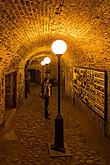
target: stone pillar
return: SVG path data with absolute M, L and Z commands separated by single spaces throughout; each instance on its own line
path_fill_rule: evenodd
M 17 108 L 19 108 L 23 103 L 24 99 L 25 95 L 24 97 L 25 91 L 25 87 L 24 74 L 25 73 L 24 68 L 19 68 L 17 76 Z

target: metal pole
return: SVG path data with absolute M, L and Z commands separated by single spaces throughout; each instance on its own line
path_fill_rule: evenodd
M 54 143 L 55 144 L 51 145 L 51 149 L 54 150 L 58 151 L 65 152 L 64 143 L 64 138 L 63 123 L 63 118 L 61 117 L 60 110 L 60 61 L 61 55 L 58 55 L 58 112 L 57 116 L 55 120 L 55 132 Z
M 42 65 L 41 72 L 41 84 L 43 81 L 43 67 Z
M 45 66 L 43 66 L 43 70 L 42 81 L 43 83 L 45 72 Z
M 43 83 L 44 77 L 44 66 L 42 66 L 41 77 L 41 83 Z
M 60 61 L 61 55 L 58 55 L 58 116 L 60 116 Z

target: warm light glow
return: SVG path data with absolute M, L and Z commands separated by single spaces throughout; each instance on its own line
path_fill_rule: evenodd
M 41 61 L 41 65 L 44 66 L 45 64 L 45 62 L 43 61 Z
M 45 64 L 49 64 L 51 61 L 52 60 L 48 57 L 45 57 L 44 60 Z
M 66 52 L 67 48 L 67 44 L 62 40 L 57 40 L 55 41 L 54 41 L 51 47 L 54 54 L 64 54 Z

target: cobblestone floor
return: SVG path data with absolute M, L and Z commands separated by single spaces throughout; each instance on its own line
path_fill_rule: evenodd
M 53 94 L 51 98 L 50 103 L 49 109 L 51 114 L 51 120 L 46 119 L 45 121 L 44 116 L 43 105 L 41 100 L 38 95 L 40 88 L 33 85 L 31 88 L 31 93 L 29 97 L 25 101 L 22 107 L 16 111 L 6 128 L 3 131 L 0 136 L 0 165 L 59 165 L 110 165 L 110 153 L 109 149 L 110 143 L 110 139 L 105 138 L 100 132 L 97 132 L 97 129 L 93 129 L 91 125 L 88 123 L 87 118 L 83 115 L 85 114 L 73 106 L 71 100 L 67 99 L 63 97 L 61 100 L 61 110 L 64 121 L 64 140 L 68 145 L 71 152 L 72 157 L 49 157 L 49 149 L 48 144 L 53 142 L 54 136 L 54 128 L 55 118 L 57 114 L 57 90 L 55 86 L 53 89 Z

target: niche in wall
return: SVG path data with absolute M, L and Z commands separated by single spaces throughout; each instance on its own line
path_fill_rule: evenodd
M 13 109 L 11 108 L 16 108 L 16 97 L 17 99 L 16 95 L 17 85 L 16 86 L 17 80 L 16 82 L 17 75 L 16 70 L 15 72 L 8 74 L 5 76 L 5 109 L 8 110 Z

